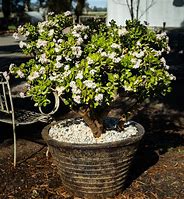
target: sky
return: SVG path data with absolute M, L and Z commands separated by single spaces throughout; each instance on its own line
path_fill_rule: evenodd
M 107 7 L 107 0 L 87 0 L 90 5 L 90 7 L 95 7 L 93 6 L 102 7 Z

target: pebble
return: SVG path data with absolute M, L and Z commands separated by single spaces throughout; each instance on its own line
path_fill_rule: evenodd
M 81 144 L 87 144 L 102 143 L 106 143 L 110 142 L 119 141 L 129 138 L 136 135 L 138 131 L 136 127 L 132 124 L 127 122 L 123 131 L 117 131 L 113 129 L 107 129 L 105 133 L 100 136 L 100 138 L 95 138 L 91 130 L 80 117 L 76 119 L 69 119 L 62 121 L 61 121 L 50 128 L 49 132 L 49 136 L 54 139 L 58 141 L 70 143 Z

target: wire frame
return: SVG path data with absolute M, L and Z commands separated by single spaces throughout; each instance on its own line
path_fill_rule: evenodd
M 12 122 L 13 131 L 14 147 L 14 168 L 16 165 L 16 140 L 15 123 L 15 117 L 13 103 L 11 93 L 9 82 L 9 77 L 6 72 L 0 72 L 0 112 L 5 112 L 3 113 L 11 114 Z
M 11 94 L 9 82 L 8 77 L 7 75 L 7 78 L 3 72 L 0 72 L 0 110 L 1 112 L 10 113 L 14 112 L 13 104 Z

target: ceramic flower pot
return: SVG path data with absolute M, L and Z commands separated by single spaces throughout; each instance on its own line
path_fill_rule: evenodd
M 123 190 L 125 186 L 125 183 L 130 166 L 135 153 L 138 147 L 138 145 L 144 133 L 144 129 L 139 123 L 134 123 L 138 130 L 137 135 L 127 139 L 120 141 L 110 143 L 92 144 L 77 144 L 62 142 L 52 139 L 49 135 L 49 130 L 52 125 L 49 125 L 44 128 L 42 132 L 42 136 L 47 143 L 55 164 L 57 166 L 59 175 L 61 176 L 62 182 L 67 191 L 68 191 L 74 195 L 83 198 L 101 198 L 112 197 Z

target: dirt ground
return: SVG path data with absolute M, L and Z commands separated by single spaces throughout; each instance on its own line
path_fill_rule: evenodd
M 145 128 L 146 134 L 135 157 L 130 174 L 127 180 L 127 188 L 123 192 L 114 198 L 119 199 L 184 199 L 184 111 L 183 113 L 184 107 L 183 101 L 184 97 L 184 93 L 178 92 L 177 88 L 181 91 L 183 82 L 178 82 L 174 87 L 174 92 L 173 92 L 163 100 L 153 102 L 134 118 L 134 120 L 140 122 Z M 0 126 L 1 137 L 0 144 L 0 199 L 28 199 L 32 198 L 41 199 L 58 199 L 75 198 L 64 190 L 56 168 L 52 163 L 52 158 L 47 159 L 46 154 L 47 148 L 41 137 L 42 124 L 37 124 L 30 127 L 21 127 L 17 128 L 17 135 L 18 139 L 17 144 L 17 157 L 18 163 L 16 169 L 14 169 L 12 164 L 13 160 L 13 142 L 11 132 L 11 126 L 3 125 Z

